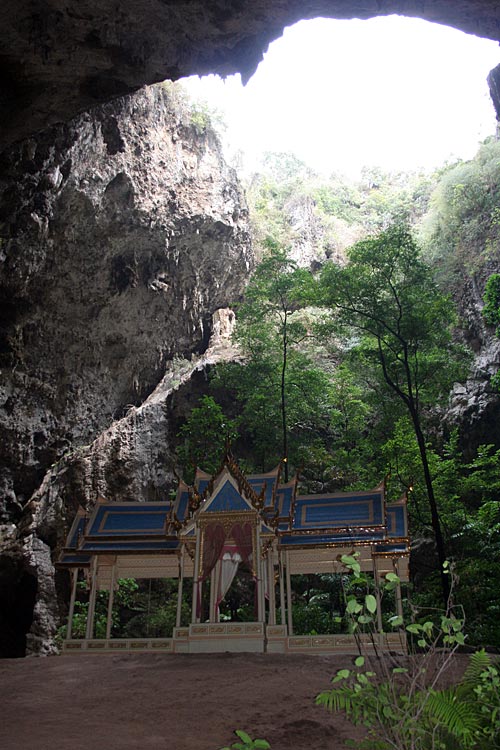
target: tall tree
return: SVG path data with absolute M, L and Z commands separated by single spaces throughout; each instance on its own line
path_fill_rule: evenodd
M 250 378 L 240 378 L 240 384 L 245 392 L 240 394 L 254 412 L 259 413 L 264 404 L 268 414 L 279 412 L 281 455 L 284 465 L 285 481 L 288 481 L 289 435 L 291 429 L 307 419 L 307 414 L 317 413 L 322 399 L 320 395 L 327 387 L 327 376 L 316 368 L 300 346 L 308 337 L 310 332 L 301 311 L 309 298 L 313 279 L 308 270 L 299 267 L 288 256 L 285 250 L 272 241 L 268 240 L 267 254 L 256 270 L 246 290 L 245 301 L 237 312 L 237 338 L 247 357 L 247 367 Z M 269 430 L 270 425 L 266 425 L 260 416 L 260 429 Z
M 431 521 L 441 573 L 443 597 L 448 600 L 449 584 L 443 565 L 446 559 L 446 547 L 430 469 L 424 425 L 425 410 L 448 393 L 453 381 L 457 379 L 464 363 L 464 351 L 452 343 L 451 328 L 456 316 L 451 299 L 440 292 L 434 282 L 431 270 L 421 259 L 419 251 L 407 227 L 393 226 L 378 236 L 356 243 L 348 253 L 348 264 L 342 267 L 329 263 L 323 270 L 321 280 L 323 302 L 334 311 L 334 325 L 351 335 L 350 346 L 362 351 L 366 367 L 375 362 L 386 387 L 405 408 L 411 420 L 421 460 Z

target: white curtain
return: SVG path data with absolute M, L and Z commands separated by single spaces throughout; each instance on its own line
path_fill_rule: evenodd
M 217 595 L 217 611 L 219 606 L 219 605 L 224 598 L 233 581 L 242 558 L 239 552 L 226 549 L 224 552 L 220 562 L 220 572 Z

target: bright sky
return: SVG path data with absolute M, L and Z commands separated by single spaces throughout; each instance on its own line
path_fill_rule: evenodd
M 245 154 L 244 166 L 248 172 L 258 168 L 259 155 L 266 151 L 291 151 L 315 169 L 328 175 L 335 170 L 356 178 L 362 166 L 380 166 L 388 170 L 432 169 L 453 158 L 472 158 L 481 140 L 495 132 L 495 116 L 486 81 L 487 73 L 500 62 L 499 43 L 464 34 L 457 30 L 414 19 L 392 16 L 363 21 L 319 19 L 301 22 L 284 30 L 284 36 L 272 43 L 257 71 L 245 88 L 237 75 L 223 81 L 215 76 L 183 79 L 192 97 L 202 98 L 221 112 L 227 125 L 225 138 L 229 156 L 240 148 Z

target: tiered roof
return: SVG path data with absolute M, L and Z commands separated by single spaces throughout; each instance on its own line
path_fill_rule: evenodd
M 228 455 L 217 473 L 212 476 L 200 470 L 196 474 L 194 485 L 189 486 L 180 480 L 175 500 L 158 502 L 108 502 L 100 498 L 89 517 L 81 510 L 76 516 L 59 561 L 65 567 L 87 567 L 94 554 L 175 554 L 180 546 L 181 537 L 187 542 L 200 515 L 253 512 L 260 517 L 263 533 L 276 535 L 280 548 L 307 548 L 354 545 L 371 545 L 376 554 L 408 554 L 409 546 L 405 498 L 394 504 L 386 505 L 384 482 L 373 490 L 315 495 L 297 495 L 297 477 L 285 484 L 280 483 L 281 465 L 267 473 L 245 476 L 232 456 Z

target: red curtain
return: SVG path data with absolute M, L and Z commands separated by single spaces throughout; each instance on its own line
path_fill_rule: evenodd
M 206 527 L 204 532 L 203 553 L 201 581 L 206 580 L 220 557 L 223 550 L 226 537 L 222 524 L 216 523 Z
M 249 522 L 244 524 L 235 524 L 231 531 L 231 535 L 235 542 L 236 547 L 242 558 L 243 562 L 248 564 L 255 576 L 255 570 L 253 570 L 254 560 L 250 565 L 250 559 L 253 552 L 253 531 L 252 526 Z
M 223 552 L 226 539 L 224 528 L 219 522 L 206 526 L 204 532 L 202 570 L 197 589 L 197 615 L 201 617 L 201 582 L 206 580 L 220 558 Z M 242 524 L 238 523 L 232 527 L 230 535 L 234 540 L 236 548 L 241 556 L 243 562 L 248 564 L 255 579 L 256 579 L 256 573 L 254 568 L 255 562 L 252 557 L 253 549 L 253 529 L 251 523 L 246 523 Z

